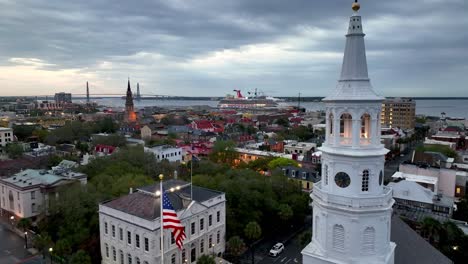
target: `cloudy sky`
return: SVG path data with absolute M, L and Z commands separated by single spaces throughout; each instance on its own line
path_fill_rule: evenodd
M 145 0 L 134 1 L 114 0 L 0 0 L 0 95 L 43 95 L 63 91 L 77 94 L 85 92 L 85 82 L 89 81 L 93 93 L 125 93 L 127 76 L 131 78 L 132 85 L 139 81 L 143 94 L 222 96 L 235 89 L 252 90 L 256 88 L 271 96 L 295 96 L 300 92 L 306 96 L 323 96 L 335 86 L 340 70 L 348 20 L 352 0 Z M 375 90 L 384 96 L 468 96 L 468 0 L 360 0 L 363 19 L 370 76 Z

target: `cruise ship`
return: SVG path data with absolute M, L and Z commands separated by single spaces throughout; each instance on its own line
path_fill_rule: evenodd
M 257 92 L 255 92 L 253 97 L 244 97 L 241 92 L 241 90 L 232 90 L 236 92 L 236 96 L 229 95 L 219 101 L 218 106 L 220 108 L 248 109 L 252 109 L 259 108 L 263 109 L 268 108 L 278 108 L 279 106 L 278 102 L 282 100 L 277 98 L 266 96 L 257 96 Z

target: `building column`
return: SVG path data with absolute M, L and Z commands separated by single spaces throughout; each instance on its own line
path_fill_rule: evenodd
M 352 122 L 352 147 L 355 148 L 359 147 L 360 143 L 360 131 L 359 122 L 362 120 L 358 119 L 353 119 Z
M 331 122 L 332 122 L 334 121 L 330 119 L 330 114 L 327 110 L 326 117 L 326 122 L 325 137 L 325 141 L 328 145 L 330 142 L 330 135 L 331 131 L 330 130 L 330 126 Z
M 333 141 L 335 146 L 338 146 L 340 143 L 340 117 L 334 115 L 333 126 Z

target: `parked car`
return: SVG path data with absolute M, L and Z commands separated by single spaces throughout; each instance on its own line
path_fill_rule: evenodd
M 275 257 L 282 253 L 284 249 L 284 245 L 283 244 L 278 242 L 278 243 L 275 244 L 269 252 L 269 255 L 273 257 Z

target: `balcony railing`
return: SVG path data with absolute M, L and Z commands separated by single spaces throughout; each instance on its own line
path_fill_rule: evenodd
M 356 208 L 356 209 L 372 207 L 383 207 L 387 206 L 391 203 L 392 197 L 392 193 L 391 188 L 384 186 L 382 195 L 375 196 L 357 197 L 345 197 L 325 192 L 321 188 L 321 182 L 314 184 L 312 195 L 312 199 L 317 198 L 324 202 L 340 206 L 351 208 Z

